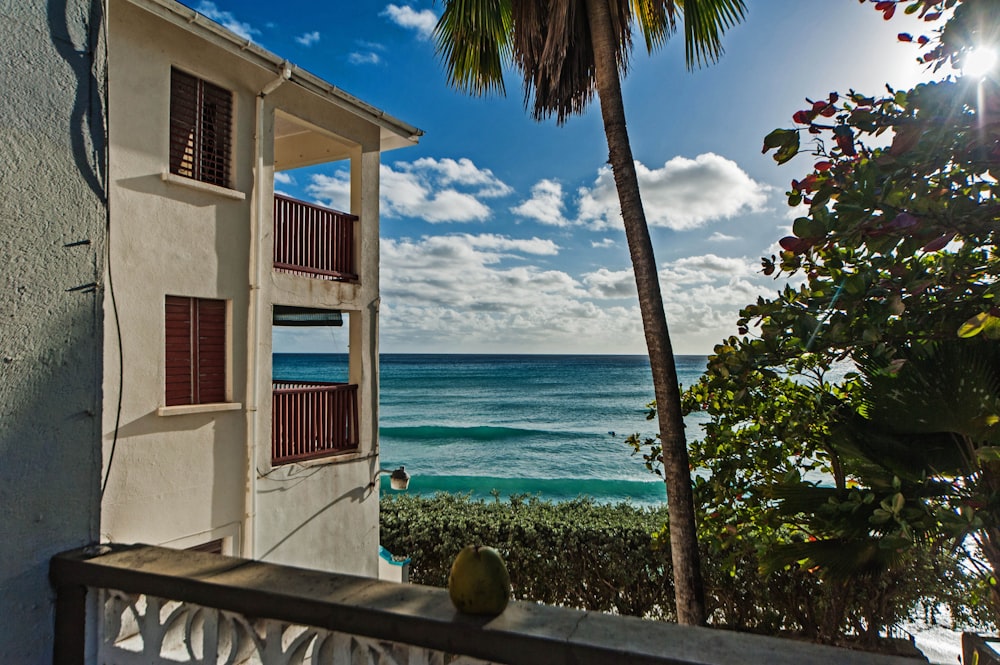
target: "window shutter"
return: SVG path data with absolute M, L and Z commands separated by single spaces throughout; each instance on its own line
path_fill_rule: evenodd
M 226 302 L 221 300 L 198 300 L 197 336 L 198 342 L 197 364 L 198 368 L 198 386 L 197 403 L 225 402 L 226 398 L 226 379 L 225 375 L 226 355 L 225 345 L 226 333 Z
M 196 158 L 196 146 L 198 142 L 198 80 L 194 77 L 172 68 L 171 73 L 170 113 L 170 172 L 185 177 L 196 178 L 195 164 Z
M 167 295 L 165 307 L 165 402 L 167 406 L 194 404 L 194 387 L 192 379 L 192 352 L 193 346 L 191 333 L 193 324 L 192 299 Z
M 225 187 L 229 187 L 229 162 L 232 113 L 232 96 L 229 91 L 201 80 L 202 87 L 201 106 L 202 117 L 201 130 L 200 180 Z
M 225 187 L 229 187 L 232 120 L 232 93 L 225 89 L 178 70 L 171 69 L 171 80 L 169 155 L 170 173 Z
M 165 404 L 169 406 L 226 402 L 226 301 L 167 296 L 165 303 Z

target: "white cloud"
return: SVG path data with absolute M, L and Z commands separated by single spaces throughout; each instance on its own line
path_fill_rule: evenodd
M 282 185 L 290 185 L 295 184 L 295 180 L 290 174 L 283 172 L 275 172 L 273 177 L 275 182 Z
M 515 214 L 533 219 L 545 225 L 560 226 L 568 226 L 571 222 L 565 217 L 562 185 L 557 181 L 549 179 L 543 179 L 534 185 L 531 190 L 531 197 L 509 210 Z
M 633 271 L 629 269 L 617 271 L 613 271 L 606 268 L 602 268 L 584 276 L 583 281 L 588 285 L 590 294 L 594 297 L 601 298 L 614 298 L 635 297 L 637 292 Z
M 773 187 L 753 180 L 733 161 L 712 153 L 704 153 L 693 159 L 674 157 L 658 169 L 650 169 L 641 163 L 635 162 L 648 225 L 681 230 L 697 228 L 711 221 L 730 218 L 741 213 L 763 211 Z M 610 167 L 601 167 L 592 188 L 580 188 L 578 193 L 579 221 L 597 229 L 618 227 L 621 223 L 619 199 Z
M 606 248 L 615 246 L 617 243 L 613 239 L 609 238 L 604 238 L 599 241 L 591 241 L 591 248 Z
M 362 53 L 358 52 L 353 52 L 349 54 L 348 59 L 349 63 L 355 65 L 374 64 L 378 64 L 381 62 L 381 58 L 377 53 L 371 52 Z
M 740 239 L 738 237 L 726 234 L 719 232 L 714 232 L 706 239 L 710 242 L 726 242 Z
M 723 280 L 752 276 L 759 271 L 757 262 L 753 262 L 746 258 L 721 257 L 714 254 L 708 254 L 700 256 L 684 257 L 666 265 L 660 271 L 661 282 L 675 284 L 688 284 L 716 282 Z
M 382 298 L 380 321 L 382 348 L 388 352 L 413 351 L 436 352 L 645 353 L 645 343 L 631 268 L 601 267 L 578 277 L 543 264 L 559 249 L 543 238 L 520 239 L 494 234 L 455 234 L 414 239 L 382 239 Z M 735 322 L 740 307 L 775 289 L 774 283 L 754 272 L 748 259 L 707 255 L 667 263 L 662 271 L 664 304 L 676 353 L 705 353 L 706 345 L 736 333 Z
M 558 250 L 549 240 L 517 239 L 504 236 L 459 234 L 411 239 L 383 239 L 381 264 L 382 306 L 380 312 L 382 346 L 386 349 L 418 348 L 431 351 L 532 352 L 607 352 L 610 348 L 624 353 L 641 352 L 642 330 L 638 313 L 627 306 L 598 306 L 580 282 L 566 272 L 526 263 L 533 256 L 549 256 Z
M 432 35 L 438 19 L 432 10 L 426 9 L 418 11 L 407 5 L 399 6 L 390 3 L 379 15 L 388 17 L 394 23 L 404 28 L 416 31 L 418 38 L 422 40 L 429 39 Z
M 380 168 L 381 214 L 386 217 L 415 217 L 431 223 L 484 221 L 492 215 L 492 210 L 481 200 L 507 195 L 512 189 L 494 176 L 490 170 L 477 168 L 469 159 L 443 159 L 423 158 L 411 163 L 397 162 L 392 165 L 383 164 Z M 313 196 L 334 208 L 344 209 L 350 198 L 349 173 L 345 170 L 339 170 L 330 175 L 317 174 L 312 176 L 312 183 L 305 188 Z
M 412 172 L 423 171 L 436 174 L 439 184 L 444 185 L 458 184 L 478 188 L 476 195 L 482 197 L 493 197 L 504 196 L 513 192 L 510 187 L 495 177 L 490 169 L 479 169 L 469 158 L 461 158 L 457 160 L 446 158 L 439 160 L 431 158 L 421 158 L 403 167 Z M 404 163 L 397 163 L 398 167 Z
M 295 38 L 295 41 L 304 46 L 310 46 L 319 41 L 321 36 L 318 31 L 315 31 L 306 33 Z
M 219 10 L 214 2 L 204 0 L 196 7 L 196 11 L 217 22 L 227 29 L 247 40 L 252 41 L 254 35 L 260 34 L 260 30 L 254 28 L 248 23 L 237 20 L 231 12 L 223 11 Z

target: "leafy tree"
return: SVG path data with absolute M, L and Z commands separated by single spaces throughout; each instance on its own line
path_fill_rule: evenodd
M 980 358 L 995 357 L 1000 328 L 997 233 L 1000 229 L 1000 70 L 981 78 L 948 76 L 906 91 L 826 93 L 792 115 L 794 127 L 774 130 L 763 143 L 779 164 L 805 154 L 813 156 L 811 172 L 791 183 L 787 203 L 801 212 L 777 254 L 762 259 L 762 270 L 789 283 L 772 298 L 760 298 L 739 313 L 740 336 L 724 340 L 710 357 L 705 377 L 685 394 L 685 407 L 708 415 L 704 439 L 692 445 L 692 463 L 704 469 L 695 483 L 696 498 L 703 508 L 702 531 L 721 552 L 730 551 L 734 561 L 754 549 L 768 575 L 791 569 L 817 572 L 831 585 L 865 582 L 884 591 L 882 602 L 900 598 L 886 581 L 915 553 L 960 553 L 968 534 L 977 545 L 964 560 L 980 569 L 986 589 L 996 589 L 999 491 L 995 455 L 999 411 L 994 380 Z M 871 1 L 887 20 L 900 8 L 931 23 L 945 21 L 933 37 L 900 34 L 899 39 L 927 49 L 921 58 L 938 72 L 945 65 L 961 66 L 977 44 L 1000 42 L 1000 4 L 986 0 Z M 862 634 L 875 628 L 873 615 L 847 626 Z M 953 604 L 958 618 L 983 606 Z M 646 442 L 651 463 L 659 457 L 655 442 Z M 831 617 L 846 616 L 850 608 L 830 607 Z M 829 621 L 824 630 L 845 630 L 844 622 Z
M 526 103 L 538 121 L 555 115 L 558 124 L 583 111 L 597 92 L 634 272 L 659 413 L 660 438 L 663 444 L 678 621 L 683 624 L 704 623 L 704 600 L 696 536 L 687 446 L 685 440 L 677 377 L 652 245 L 644 213 L 626 125 L 621 86 L 631 52 L 633 27 L 638 27 L 650 52 L 677 30 L 678 19 L 682 18 L 687 66 L 714 61 L 722 54 L 721 38 L 723 31 L 742 19 L 745 9 L 743 0 L 447 0 L 436 30 L 437 47 L 445 62 L 451 84 L 476 95 L 504 90 L 503 67 L 511 62 L 522 76 Z

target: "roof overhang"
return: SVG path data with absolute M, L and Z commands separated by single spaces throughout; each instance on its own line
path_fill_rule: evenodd
M 297 67 L 286 60 L 225 28 L 207 17 L 173 0 L 126 0 L 132 4 L 153 14 L 170 23 L 266 70 L 279 73 L 289 69 L 291 74 L 288 80 L 338 106 L 380 127 L 380 150 L 385 151 L 417 144 L 423 131 L 368 104 L 305 70 Z

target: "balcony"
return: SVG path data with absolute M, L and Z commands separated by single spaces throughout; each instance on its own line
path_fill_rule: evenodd
M 272 464 L 282 464 L 326 457 L 357 450 L 359 444 L 358 431 L 358 386 L 353 384 L 314 382 L 273 382 L 272 422 Z
M 274 270 L 304 275 L 314 278 L 336 281 L 357 281 L 358 277 L 354 243 L 354 227 L 358 217 L 276 194 L 274 198 Z
M 78 665 L 93 661 L 114 665 L 184 663 L 258 663 L 273 665 L 346 663 L 483 665 L 493 663 L 552 665 L 566 664 L 721 665 L 755 663 L 774 665 L 905 665 L 922 661 L 815 645 L 804 642 L 693 627 L 516 601 L 496 618 L 462 616 L 454 610 L 444 589 L 341 575 L 210 554 L 141 545 L 86 548 L 58 555 L 50 561 L 50 579 L 57 592 L 55 663 Z M 87 606 L 95 608 L 96 635 L 88 640 Z M 88 605 L 88 593 L 97 603 Z

